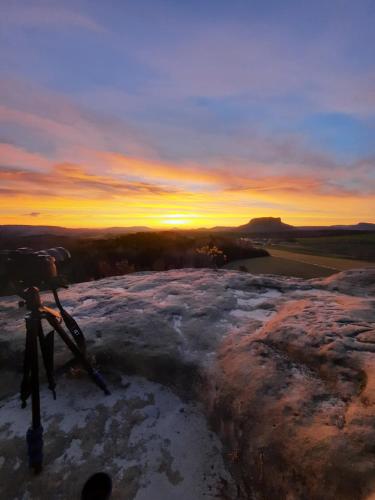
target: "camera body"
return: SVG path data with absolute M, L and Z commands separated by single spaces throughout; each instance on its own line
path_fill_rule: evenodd
M 25 287 L 34 286 L 39 286 L 43 284 L 50 284 L 57 281 L 58 273 L 57 264 L 62 262 L 70 258 L 70 252 L 62 247 L 57 247 L 45 250 L 35 251 L 31 248 L 23 247 L 15 250 L 6 250 L 1 253 L 2 267 L 7 278 L 11 282 Z

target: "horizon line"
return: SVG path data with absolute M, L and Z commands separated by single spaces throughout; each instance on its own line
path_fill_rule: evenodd
M 236 226 L 219 225 L 208 227 L 199 226 L 177 227 L 155 226 L 142 225 L 116 226 L 70 226 L 51 224 L 0 224 L 0 227 L 44 227 L 59 228 L 75 230 L 97 230 L 120 229 L 124 229 L 143 228 L 158 231 L 171 231 L 208 230 L 222 227 L 225 228 L 235 229 L 241 226 L 248 224 L 250 221 L 243 223 Z M 322 224 L 304 224 L 300 226 L 286 223 L 281 220 L 282 223 L 289 225 L 295 228 L 327 228 L 326 229 L 343 226 L 355 226 L 359 224 L 371 224 L 375 225 L 375 221 L 362 221 L 351 223 L 343 223 L 326 225 Z M 256 217 L 255 219 L 262 219 L 263 217 Z M 265 217 L 263 218 L 276 218 L 274 217 Z

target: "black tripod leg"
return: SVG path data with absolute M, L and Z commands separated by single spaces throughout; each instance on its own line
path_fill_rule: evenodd
M 22 408 L 26 408 L 26 401 L 31 394 L 31 348 L 32 334 L 31 330 L 28 330 L 28 324 L 26 319 L 26 335 L 24 356 L 23 371 L 23 376 L 20 388 L 20 396 L 22 403 Z
M 61 326 L 53 315 L 46 314 L 46 319 L 54 329 L 60 336 L 67 346 L 82 365 L 85 369 L 96 385 L 102 389 L 107 396 L 110 392 L 107 387 L 103 378 L 99 372 L 93 368 L 91 364 L 86 357 L 80 350 L 77 346 L 71 339 Z
M 31 316 L 26 319 L 26 334 L 28 338 L 27 345 L 28 352 L 27 356 L 30 361 L 31 378 L 32 416 L 32 426 L 27 432 L 26 438 L 28 447 L 29 465 L 37 473 L 41 472 L 42 468 L 43 454 L 43 429 L 41 425 L 40 408 L 39 380 L 38 359 L 38 334 L 41 327 L 41 319 Z
M 56 399 L 56 391 L 55 393 L 56 383 L 54 377 L 54 352 L 53 354 L 54 346 L 54 331 L 49 332 L 45 337 L 43 331 L 41 324 L 38 334 L 40 346 L 49 387 L 53 395 L 53 398 Z

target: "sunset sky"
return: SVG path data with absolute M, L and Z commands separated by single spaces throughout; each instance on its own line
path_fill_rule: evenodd
M 238 225 L 258 216 L 280 216 L 287 223 L 301 225 L 375 222 L 375 2 L 371 0 L 283 0 L 120 0 L 0 1 L 0 224 L 41 224 L 86 227 L 147 225 L 152 227 Z

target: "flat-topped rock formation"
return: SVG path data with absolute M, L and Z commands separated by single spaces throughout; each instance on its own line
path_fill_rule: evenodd
M 288 231 L 294 231 L 295 227 L 282 222 L 280 217 L 261 217 L 252 219 L 246 224 L 237 227 L 238 230 L 251 233 L 276 233 Z
M 76 285 L 61 293 L 61 298 L 83 328 L 88 342 L 88 348 L 109 380 L 114 394 L 105 398 L 85 376 L 77 380 L 67 378 L 68 369 L 58 371 L 58 400 L 53 402 L 46 388 L 43 393 L 47 433 L 45 476 L 50 489 L 40 490 L 40 479 L 31 478 L 26 466 L 23 434 L 29 423 L 29 411 L 19 409 L 17 397 L 24 339 L 22 311 L 18 310 L 15 296 L 0 299 L 0 332 L 2 373 L 0 423 L 1 485 L 3 497 L 12 498 L 27 490 L 32 498 L 50 498 L 55 482 L 63 490 L 67 484 L 78 484 L 77 469 L 86 476 L 106 464 L 113 475 L 119 498 L 132 499 L 160 498 L 193 500 L 210 498 L 301 499 L 370 499 L 375 489 L 375 270 L 350 271 L 322 280 L 303 280 L 219 270 L 184 270 L 157 273 L 140 273 Z M 56 367 L 63 366 L 71 357 L 61 342 L 55 341 Z M 211 430 L 207 428 L 203 413 L 209 418 Z

